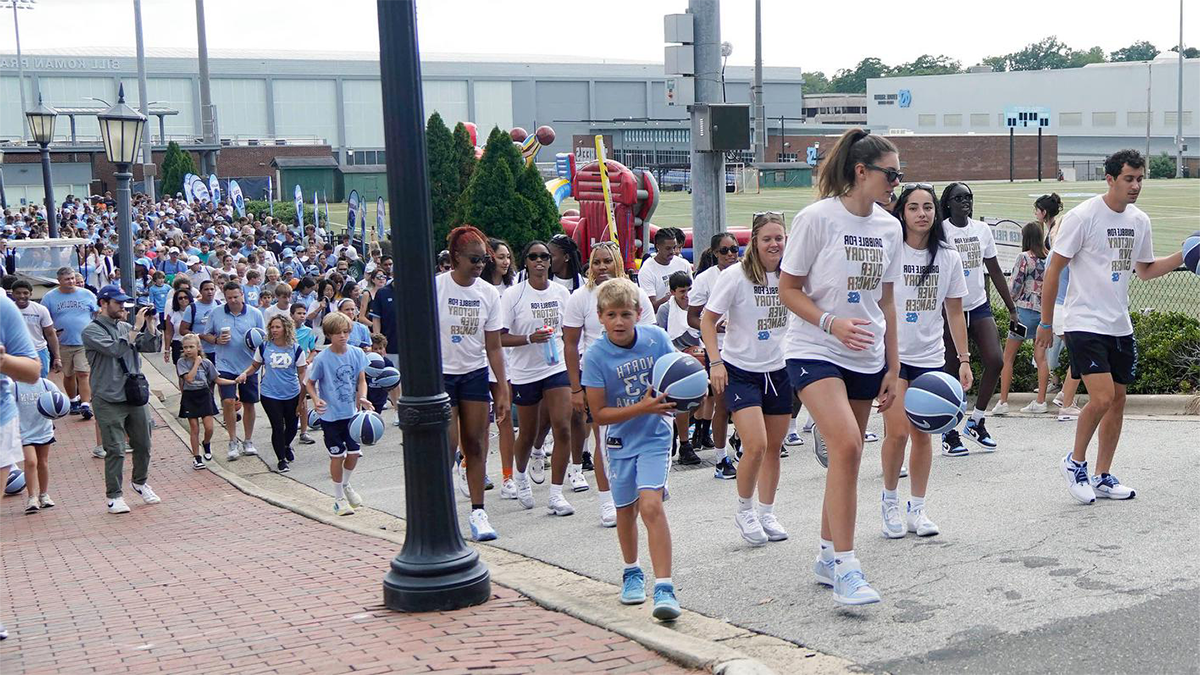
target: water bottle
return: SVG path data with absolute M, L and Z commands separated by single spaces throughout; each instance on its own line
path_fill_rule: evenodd
M 544 357 L 547 365 L 554 365 L 558 364 L 560 359 L 557 341 L 553 335 L 554 329 L 549 326 L 545 326 L 542 330 L 549 330 L 551 334 L 549 339 L 544 344 Z

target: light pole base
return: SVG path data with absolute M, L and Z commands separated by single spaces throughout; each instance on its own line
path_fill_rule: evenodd
M 432 560 L 423 563 L 406 560 L 403 550 L 391 563 L 391 570 L 385 577 L 383 585 L 384 603 L 389 609 L 406 612 L 444 611 L 482 604 L 490 598 L 490 573 L 474 549 L 466 548 L 460 558 L 445 560 Z

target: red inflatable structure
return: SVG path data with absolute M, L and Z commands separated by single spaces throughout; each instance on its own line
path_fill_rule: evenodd
M 639 169 L 630 169 L 617 161 L 607 160 L 606 167 L 608 175 L 618 242 L 622 251 L 626 270 L 635 271 L 653 231 L 649 221 L 659 202 L 659 188 L 652 173 Z M 595 242 L 610 240 L 607 217 L 598 161 L 594 161 L 577 170 L 572 180 L 572 195 L 580 204 L 580 211 L 568 210 L 560 220 L 565 232 L 579 244 L 582 258 L 586 261 Z

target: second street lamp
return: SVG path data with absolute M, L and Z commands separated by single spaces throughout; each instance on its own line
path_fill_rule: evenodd
M 51 167 L 48 146 L 53 140 L 55 122 L 58 112 L 52 108 L 45 105 L 39 93 L 38 105 L 25 113 L 30 131 L 34 140 L 40 148 L 45 197 L 46 218 L 50 237 L 54 238 L 58 237 L 57 219 L 55 211 Z
M 121 287 L 127 295 L 134 295 L 134 285 L 133 270 L 134 266 L 131 224 L 132 207 L 130 185 L 132 180 L 131 165 L 136 161 L 142 129 L 146 118 L 125 103 L 123 89 L 121 84 L 117 103 L 97 116 L 107 159 L 117 167 L 115 177 L 118 182 L 117 201 Z

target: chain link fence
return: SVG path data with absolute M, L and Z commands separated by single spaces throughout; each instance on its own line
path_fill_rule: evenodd
M 1159 278 L 1149 281 L 1143 281 L 1134 275 L 1129 288 L 1129 309 L 1134 312 L 1163 311 L 1177 311 L 1200 320 L 1200 276 L 1182 267 Z M 990 297 L 993 304 L 1004 306 L 1001 297 L 989 280 L 988 285 Z M 1102 288 L 1094 292 L 1105 292 Z

